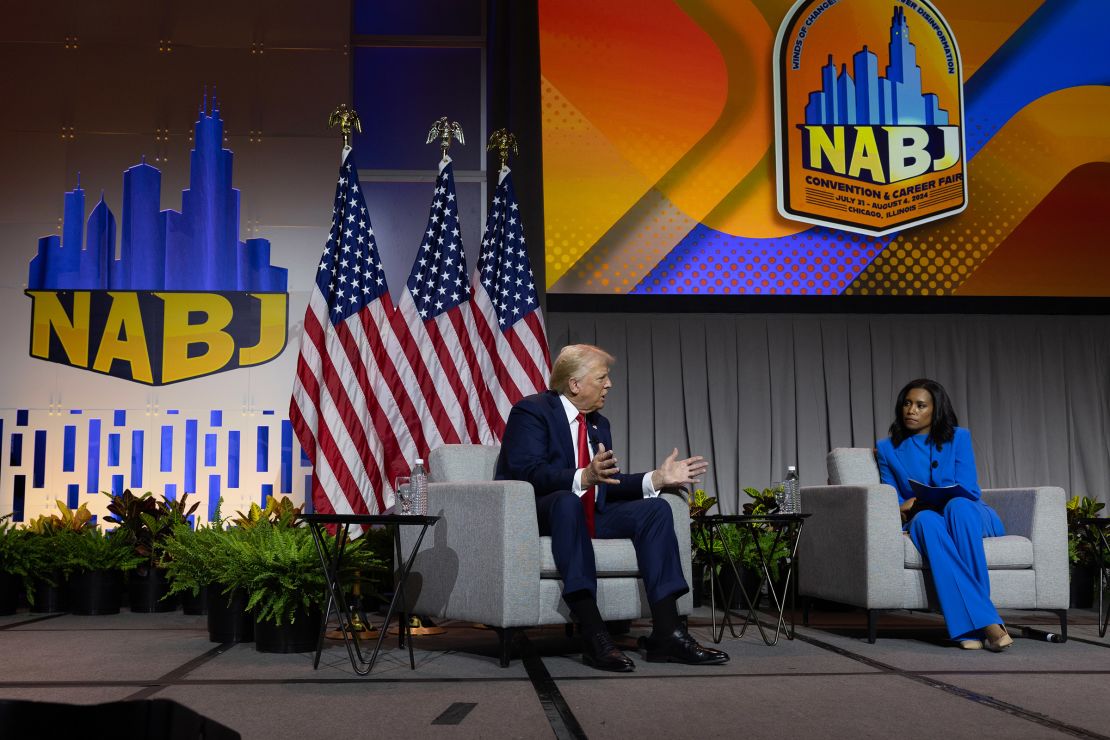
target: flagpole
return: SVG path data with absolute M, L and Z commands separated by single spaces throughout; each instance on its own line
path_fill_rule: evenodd
M 351 620 L 348 625 L 341 625 L 339 629 L 326 632 L 325 636 L 330 639 L 343 640 L 345 632 L 359 633 L 366 638 L 372 638 L 377 636 L 377 629 L 367 626 L 361 618 L 363 607 L 361 597 L 361 571 L 355 571 L 352 592 L 354 603 Z M 356 111 L 345 104 L 341 104 L 330 114 L 328 123 L 330 128 L 338 127 L 342 136 L 343 144 L 341 151 L 341 165 L 345 162 L 351 151 L 351 134 L 352 130 L 358 133 L 362 132 L 360 119 Z

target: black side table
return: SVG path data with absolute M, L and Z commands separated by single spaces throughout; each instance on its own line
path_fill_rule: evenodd
M 1098 565 L 1099 573 L 1098 603 L 1099 623 L 1099 637 L 1104 637 L 1106 633 L 1110 614 L 1110 601 L 1104 606 L 1104 591 L 1107 585 L 1108 572 L 1107 558 L 1110 553 L 1110 542 L 1108 542 L 1108 529 L 1110 529 L 1110 518 L 1100 517 L 1096 518 L 1080 518 L 1077 523 L 1081 526 L 1087 526 L 1098 535 L 1099 555 L 1099 561 Z
M 743 637 L 749 624 L 755 624 L 764 642 L 769 646 L 776 645 L 781 633 L 791 640 L 795 637 L 794 607 L 796 586 L 792 578 L 796 560 L 797 547 L 804 521 L 811 514 L 772 514 L 768 515 L 708 515 L 694 518 L 693 523 L 708 533 L 708 542 L 712 624 L 715 643 L 721 643 L 726 624 L 733 637 Z M 717 567 L 714 554 L 715 542 L 725 542 L 721 528 L 725 525 L 735 525 L 743 543 L 745 539 L 752 544 L 759 557 L 759 583 L 750 597 L 742 583 L 737 559 L 728 548 L 724 548 L 725 560 L 719 565 L 730 568 L 734 577 L 732 587 L 724 597 L 724 616 L 718 631 L 716 615 Z M 754 605 L 765 583 L 777 613 L 774 634 L 770 639 L 758 617 Z M 733 588 L 739 588 L 747 607 L 747 614 L 738 634 L 733 624 L 729 605 L 732 601 Z M 777 561 L 781 576 L 781 589 L 776 589 L 774 580 L 771 576 L 771 565 Z M 766 547 L 761 546 L 760 534 L 769 531 L 774 535 Z M 791 617 L 788 628 L 784 616 L 788 594 L 790 599 Z M 775 556 L 784 544 L 787 555 Z
M 362 515 L 312 514 L 304 517 L 311 530 L 323 568 L 328 591 L 328 605 L 322 621 L 313 666 L 318 668 L 326 627 L 335 606 L 340 621 L 341 631 L 354 671 L 361 676 L 369 674 L 375 664 L 386 634 L 386 630 L 395 611 L 400 606 L 398 635 L 400 648 L 404 648 L 407 641 L 411 669 L 416 669 L 405 603 L 404 588 L 415 555 L 429 527 L 434 526 L 440 517 L 408 515 Z M 354 616 L 339 581 L 344 550 L 350 540 L 349 531 L 352 525 L 366 526 L 377 525 L 391 525 L 399 570 L 392 599 L 388 607 L 384 623 L 369 658 L 364 657 L 360 640 L 356 632 L 347 628 Z M 403 558 L 399 531 L 401 526 L 422 526 L 421 530 L 407 558 Z M 323 536 L 324 528 L 330 525 L 337 527 L 334 545 L 329 553 Z

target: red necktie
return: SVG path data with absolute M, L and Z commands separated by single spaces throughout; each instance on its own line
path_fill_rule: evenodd
M 578 424 L 577 441 L 578 464 L 579 468 L 585 468 L 589 466 L 591 459 L 591 455 L 587 440 L 586 421 L 583 414 L 578 414 L 577 419 Z M 581 498 L 584 510 L 587 530 L 592 539 L 595 534 L 594 514 L 595 508 L 595 487 L 590 487 L 583 494 Z

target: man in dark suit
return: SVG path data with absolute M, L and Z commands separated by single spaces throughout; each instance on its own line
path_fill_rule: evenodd
M 683 576 L 670 506 L 657 496 L 662 489 L 697 482 L 709 465 L 700 455 L 680 460 L 676 449 L 653 471 L 636 475 L 623 474 L 613 453 L 609 421 L 599 413 L 612 384 L 608 372 L 615 358 L 599 348 L 588 345 L 565 346 L 554 363 L 548 391 L 521 399 L 511 410 L 503 437 L 496 478 L 528 481 L 535 489 L 540 535 L 551 536 L 554 559 L 564 584 L 563 597 L 578 621 L 586 643 L 583 662 L 601 670 L 631 671 L 635 664 L 611 641 L 596 603 L 596 574 L 592 538 L 632 538 L 653 617 L 653 633 L 640 641 L 648 661 L 696 664 L 723 664 L 730 659 L 726 653 L 701 646 L 688 634 L 677 613 L 677 599 L 690 589 Z

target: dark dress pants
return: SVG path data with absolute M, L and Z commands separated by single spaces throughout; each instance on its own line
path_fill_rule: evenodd
M 603 511 L 595 511 L 595 538 L 600 539 L 632 539 L 639 569 L 650 604 L 654 604 L 667 596 L 686 594 L 688 587 L 683 574 L 670 505 L 660 497 L 626 500 L 608 500 Z M 597 596 L 596 569 L 592 544 L 586 528 L 584 511 L 580 498 L 568 491 L 560 491 L 537 497 L 537 509 L 540 535 L 551 537 L 554 560 L 564 584 L 564 595 L 586 590 Z

